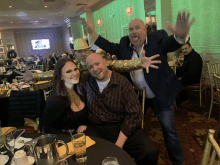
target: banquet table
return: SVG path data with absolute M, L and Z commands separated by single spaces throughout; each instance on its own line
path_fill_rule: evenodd
M 100 138 L 90 136 L 92 137 L 89 137 L 97 143 L 87 148 L 87 161 L 83 163 L 77 163 L 75 159 L 75 156 L 70 156 L 72 157 L 67 158 L 69 165 L 102 165 L 102 160 L 103 160 L 107 157 L 115 157 L 118 159 L 119 165 L 136 165 L 136 164 L 132 158 L 122 149 L 115 145 L 115 144 Z M 57 134 L 57 138 L 60 140 L 62 140 L 66 143 L 70 142 L 71 140 L 71 136 L 66 134 Z M 35 138 L 41 135 L 42 134 L 31 134 L 25 133 L 21 136 L 23 137 L 30 138 Z
M 1 106 L 0 110 L 0 114 L 1 126 L 4 127 L 8 126 L 8 111 L 9 101 L 9 97 L 7 95 L 7 91 L 6 91 L 1 94 L 0 95 L 0 106 Z

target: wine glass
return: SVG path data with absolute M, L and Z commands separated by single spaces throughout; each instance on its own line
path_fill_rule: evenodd
M 12 160 L 10 164 L 13 164 L 14 148 L 15 146 L 15 140 L 13 135 L 12 132 L 11 133 L 4 135 L 4 144 L 6 148 L 10 151 L 11 151 L 12 155 Z

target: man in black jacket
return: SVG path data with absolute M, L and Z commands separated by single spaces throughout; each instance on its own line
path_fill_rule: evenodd
M 187 17 L 184 11 L 183 14 L 179 13 L 178 15 L 177 22 L 174 27 L 170 23 L 166 26 L 175 34 L 169 37 L 164 30 L 155 31 L 148 35 L 143 21 L 138 19 L 132 20 L 129 24 L 129 36 L 122 37 L 119 44 L 112 43 L 103 38 L 95 33 L 92 23 L 89 16 L 87 17 L 88 27 L 88 32 L 90 33 L 90 37 L 94 40 L 96 45 L 108 53 L 116 55 L 118 59 L 126 60 L 127 59 L 133 59 L 142 57 L 143 49 L 147 57 L 150 57 L 156 54 L 161 54 L 157 59 L 163 62 L 159 65 L 159 69 L 150 68 L 133 71 L 127 74 L 127 77 L 131 77 L 133 83 L 136 88 L 141 88 L 146 87 L 146 109 L 150 106 L 152 108 L 159 120 L 161 125 L 166 145 L 171 162 L 175 165 L 179 165 L 184 164 L 181 142 L 180 138 L 176 129 L 174 121 L 174 101 L 178 92 L 183 88 L 177 77 L 169 66 L 167 60 L 167 53 L 172 52 L 176 50 L 182 46 L 182 44 L 185 44 L 188 39 L 188 33 L 191 25 L 193 21 L 189 22 L 189 14 L 188 12 Z M 85 7 L 86 14 L 90 15 L 89 10 Z
M 196 84 L 200 82 L 201 75 L 203 64 L 203 62 L 201 56 L 193 49 L 192 48 L 190 43 L 188 41 L 188 43 L 182 46 L 182 51 L 184 54 L 184 61 L 182 66 L 179 70 L 178 76 L 180 81 L 184 87 L 190 85 Z M 189 102 L 188 98 L 187 93 L 184 89 L 183 91 L 181 91 L 177 100 L 177 104 L 184 105 L 185 105 Z
M 182 46 L 182 51 L 184 54 L 184 60 L 183 64 L 181 68 L 181 76 L 179 79 L 181 82 L 183 86 L 185 86 L 199 83 L 200 81 L 201 74 L 202 70 L 203 62 L 201 56 L 193 49 L 192 48 L 190 43 L 188 41 L 188 43 Z

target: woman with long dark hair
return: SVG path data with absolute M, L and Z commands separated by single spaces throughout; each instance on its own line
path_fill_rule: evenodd
M 51 96 L 48 100 L 45 110 L 44 119 L 44 128 L 46 133 L 55 133 L 68 132 L 69 129 L 73 129 L 77 132 L 82 132 L 86 130 L 87 115 L 87 111 L 84 102 L 84 98 L 78 94 L 77 89 L 77 85 L 79 82 L 80 73 L 75 62 L 68 58 L 62 58 L 57 61 L 55 66 L 54 75 L 54 87 L 55 91 L 52 93 L 57 93 Z

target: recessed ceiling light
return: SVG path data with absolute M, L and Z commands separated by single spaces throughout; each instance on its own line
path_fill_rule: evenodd
M 9 6 L 9 8 L 12 8 L 12 6 Z
M 12 23 L 14 22 L 9 22 Z
M 39 18 L 42 19 L 44 18 Z
M 37 22 L 39 21 L 34 21 Z
M 47 8 L 47 6 L 43 6 L 46 8 Z

